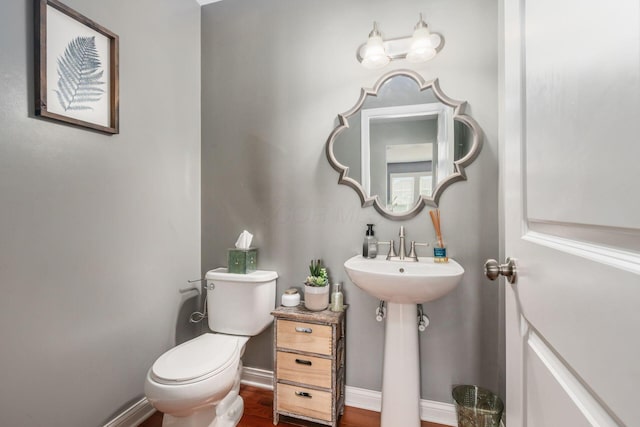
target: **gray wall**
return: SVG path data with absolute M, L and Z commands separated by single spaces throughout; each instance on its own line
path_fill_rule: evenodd
M 499 389 L 498 288 L 482 277 L 483 260 L 498 255 L 497 152 L 497 3 L 491 0 L 383 1 L 326 1 L 320 2 L 244 0 L 213 3 L 202 8 L 202 269 L 226 265 L 226 251 L 244 228 L 254 233 L 259 252 L 259 268 L 279 271 L 278 293 L 291 286 L 300 286 L 306 276 L 309 259 L 323 257 L 334 281 L 344 281 L 346 303 L 350 303 L 347 333 L 347 385 L 376 390 L 381 388 L 383 324 L 375 322 L 374 313 L 378 301 L 356 288 L 348 279 L 341 264 L 360 251 L 366 223 L 375 222 L 378 239 L 397 238 L 398 226 L 405 225 L 410 240 L 433 241 L 434 233 L 427 211 L 410 221 L 393 222 L 382 219 L 372 208 L 361 209 L 356 193 L 350 187 L 337 185 L 338 176 L 325 159 L 324 144 L 336 123 L 336 115 L 354 106 L 361 87 L 371 87 L 385 71 L 410 65 L 399 61 L 382 70 L 365 70 L 355 59 L 356 48 L 365 41 L 375 19 L 387 38 L 409 35 L 422 11 L 432 30 L 443 34 L 446 45 L 433 61 L 414 67 L 425 79 L 439 77 L 442 89 L 449 97 L 469 101 L 469 111 L 487 134 L 482 154 L 467 170 L 469 181 L 453 184 L 441 198 L 443 232 L 452 256 L 467 270 L 461 284 L 452 294 L 424 306 L 433 323 L 421 337 L 422 398 L 449 402 L 451 384 L 471 383 Z M 249 341 L 244 365 L 272 370 L 272 329 Z
M 189 298 L 179 292 L 188 279 L 200 276 L 200 9 L 194 1 L 64 0 L 66 4 L 120 35 L 120 134 L 113 137 L 33 117 L 33 0 L 10 0 L 0 4 L 0 282 L 0 364 L 2 375 L 0 391 L 0 425 L 15 427 L 51 426 L 82 427 L 101 425 L 131 401 L 142 397 L 145 373 L 160 353 L 191 334 L 184 319 L 178 320 L 182 303 Z

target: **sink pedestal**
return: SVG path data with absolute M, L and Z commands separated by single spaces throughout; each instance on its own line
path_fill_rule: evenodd
M 383 373 L 381 423 L 381 427 L 420 427 L 420 379 L 418 333 L 417 324 L 417 309 L 415 304 L 407 304 L 388 302 L 387 307 L 385 331 Z

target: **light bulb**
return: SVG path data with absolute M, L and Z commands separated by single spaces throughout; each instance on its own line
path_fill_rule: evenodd
M 411 62 L 423 62 L 433 58 L 436 54 L 436 47 L 432 41 L 432 37 L 425 22 L 423 20 L 420 14 L 420 20 L 416 26 L 412 39 L 410 48 L 407 54 L 406 59 Z
M 386 52 L 380 32 L 378 31 L 376 23 L 374 23 L 374 27 L 370 34 L 368 40 L 364 49 L 364 53 L 362 61 L 363 66 L 370 69 L 374 69 L 383 67 L 389 63 L 390 59 Z

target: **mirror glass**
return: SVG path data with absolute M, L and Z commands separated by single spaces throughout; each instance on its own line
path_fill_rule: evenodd
M 436 80 L 427 83 L 416 73 L 406 70 L 398 70 L 383 76 L 373 89 L 362 89 L 360 98 L 352 110 L 338 116 L 339 125 L 334 129 L 327 143 L 327 156 L 331 164 L 340 174 L 339 183 L 349 185 L 357 191 L 364 207 L 372 205 L 385 216 L 392 219 L 406 219 L 416 215 L 425 205 L 437 206 L 438 200 L 443 189 L 456 180 L 465 179 L 463 168 L 477 156 L 481 145 L 480 131 L 474 120 L 463 114 L 464 102 L 454 101 L 442 93 Z

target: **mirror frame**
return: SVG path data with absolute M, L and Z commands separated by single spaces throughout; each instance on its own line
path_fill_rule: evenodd
M 360 96 L 357 102 L 350 110 L 338 115 L 338 124 L 331 133 L 325 145 L 326 156 L 330 164 L 339 174 L 338 183 L 353 188 L 359 196 L 363 208 L 372 206 L 385 218 L 393 220 L 406 220 L 415 217 L 427 205 L 436 207 L 443 192 L 447 187 L 457 181 L 466 180 L 465 167 L 472 163 L 479 154 L 483 143 L 483 132 L 475 120 L 464 113 L 467 103 L 466 101 L 458 101 L 448 97 L 442 92 L 437 78 L 426 82 L 419 74 L 411 70 L 399 69 L 383 75 L 376 83 L 373 88 L 361 88 Z M 342 164 L 338 161 L 334 153 L 333 147 L 339 134 L 349 127 L 349 119 L 360 111 L 363 104 L 368 96 L 377 96 L 380 89 L 385 82 L 396 76 L 404 76 L 413 79 L 418 85 L 420 92 L 431 89 L 438 100 L 444 104 L 453 108 L 453 121 L 458 121 L 467 126 L 471 131 L 472 143 L 468 153 L 462 158 L 453 162 L 455 172 L 437 184 L 431 197 L 421 196 L 412 209 L 401 214 L 388 211 L 378 195 L 369 196 L 360 182 L 348 176 L 349 167 Z

